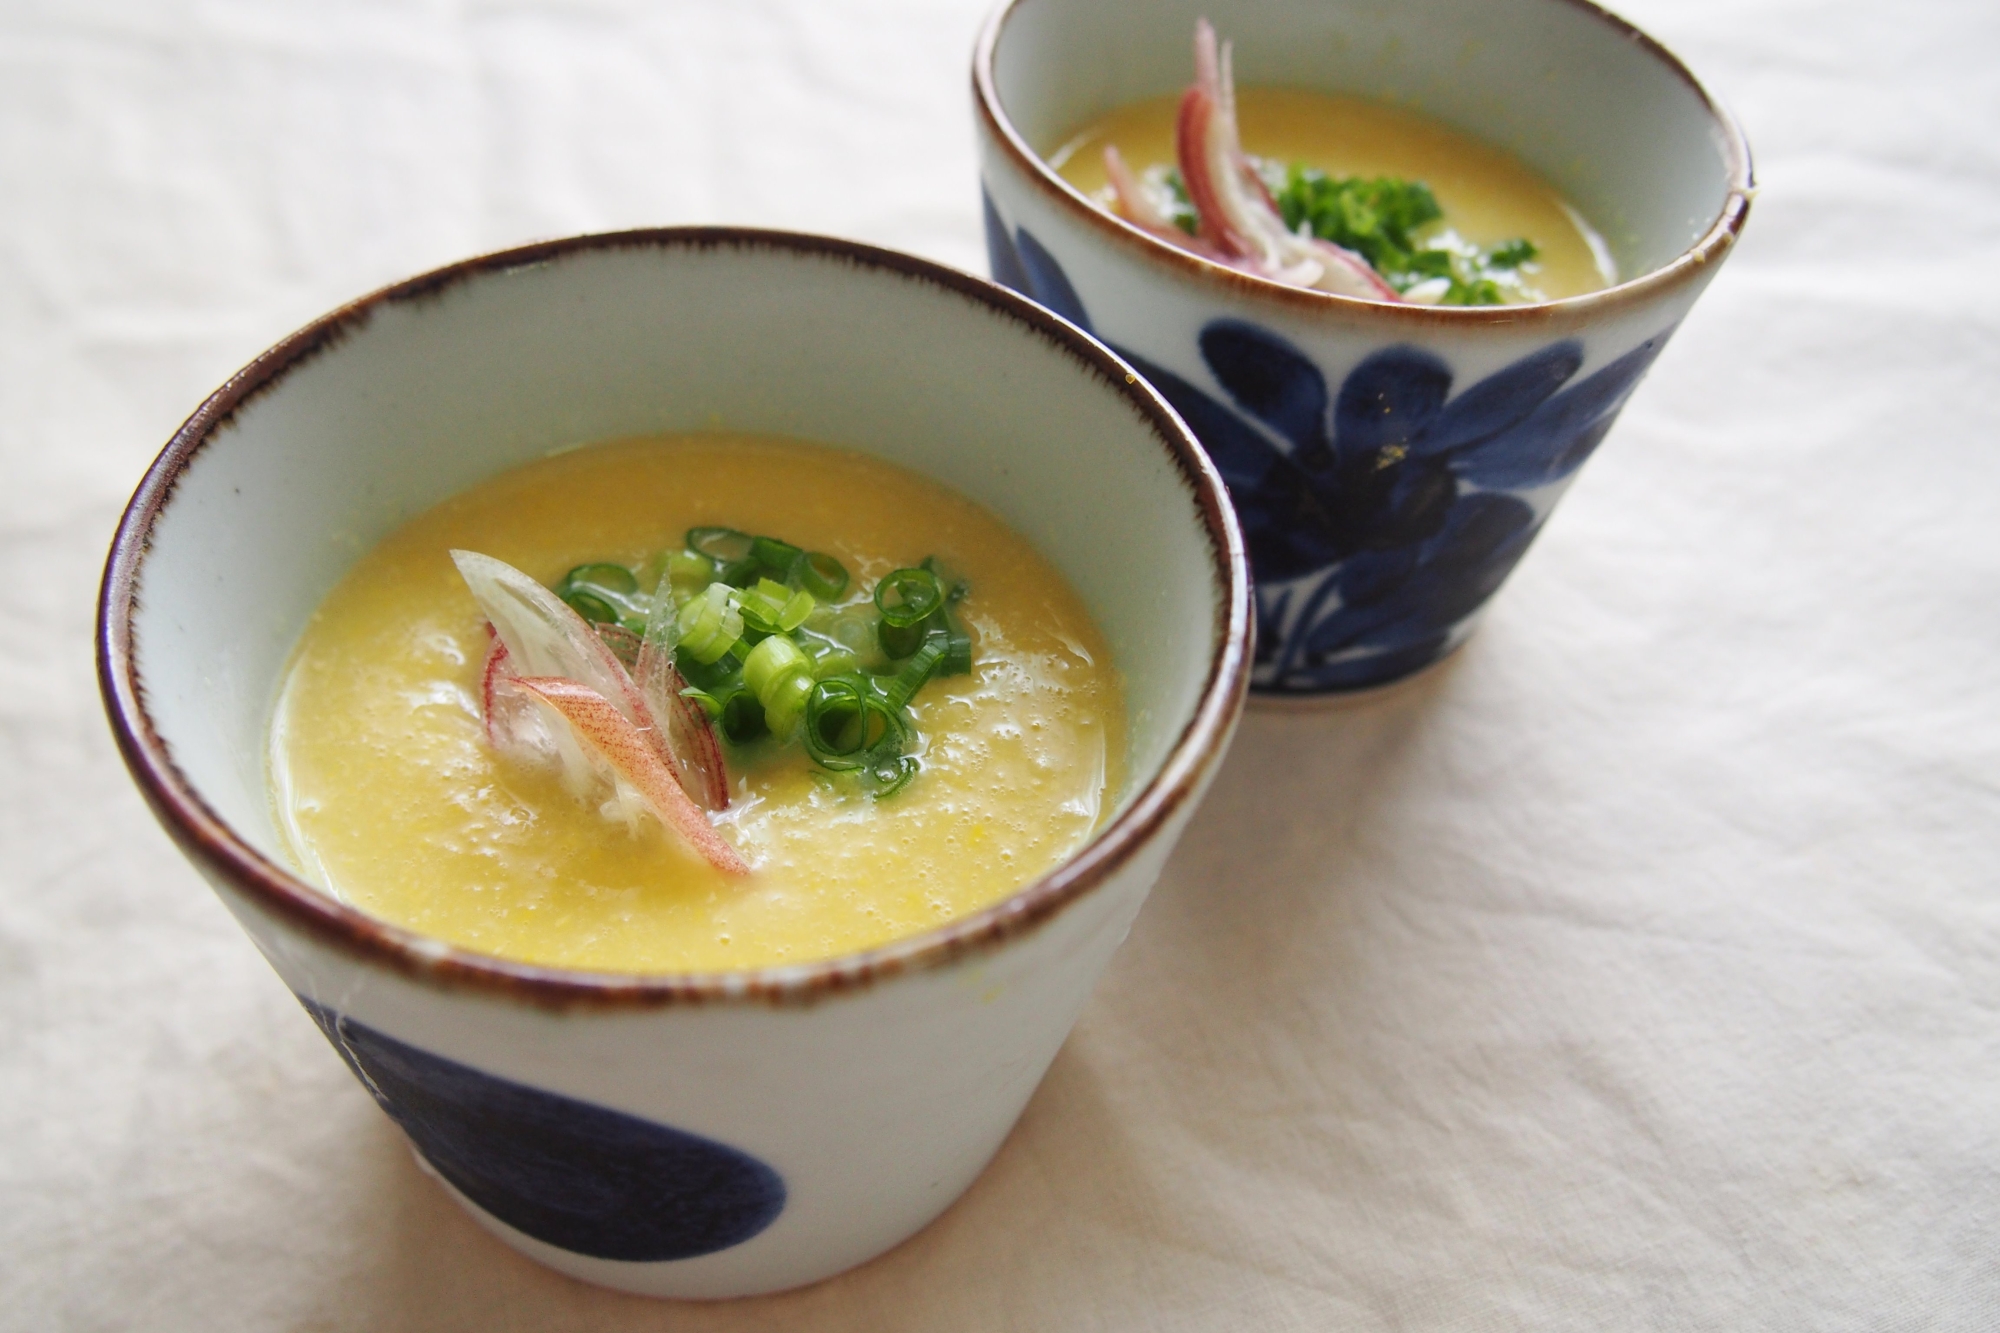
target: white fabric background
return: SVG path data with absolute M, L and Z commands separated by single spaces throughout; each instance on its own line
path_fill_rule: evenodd
M 1037 1329 L 1989 1329 L 2000 1325 L 2000 176 L 2000 12 L 1988 1 L 1628 0 L 1624 11 L 1675 47 L 1744 117 L 1764 184 L 1744 241 L 1455 665 L 1393 699 L 1330 715 L 1252 714 L 1210 800 L 1017 1133 L 966 1198 L 916 1240 L 858 1272 L 794 1295 L 726 1306 L 664 1306 L 576 1286 L 488 1241 L 435 1187 L 142 808 L 110 745 L 91 669 L 91 603 L 108 534 L 142 467 L 198 399 L 268 343 L 346 297 L 463 254 L 570 231 L 716 219 L 848 233 L 982 271 L 965 70 L 984 0 L 433 0 L 429 3 L 4 0 L 0 22 L 0 1325 L 17 1330 Z

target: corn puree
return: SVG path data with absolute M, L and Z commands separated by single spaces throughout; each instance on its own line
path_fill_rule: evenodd
M 715 434 L 612 442 L 553 456 L 486 482 L 414 519 L 365 557 L 317 610 L 296 651 L 273 723 L 271 761 L 278 818 L 301 868 L 340 898 L 381 918 L 471 949 L 534 963 L 617 971 L 706 971 L 810 960 L 878 945 L 990 905 L 1051 868 L 1090 834 L 1120 789 L 1124 743 L 1122 687 L 1105 645 L 1079 600 L 1052 566 L 988 512 L 930 481 L 864 456 L 780 439 Z M 479 696 L 485 625 L 446 552 L 456 546 L 486 552 L 552 584 L 571 566 L 601 558 L 636 564 L 698 524 L 765 533 L 837 556 L 854 576 L 849 601 L 891 570 L 937 553 L 971 582 L 962 613 L 976 640 L 974 674 L 929 682 L 911 704 L 923 770 L 904 792 L 883 801 L 829 784 L 797 747 L 729 749 L 732 804 L 720 827 L 754 867 L 749 881 L 727 881 L 647 819 L 636 834 L 569 797 L 555 778 L 495 759 L 485 744 Z
M 1425 237 L 1444 227 L 1483 250 L 1523 236 L 1539 247 L 1539 257 L 1521 271 L 1530 299 L 1560 299 L 1599 290 L 1615 280 L 1610 253 L 1596 233 L 1547 181 L 1513 156 L 1420 114 L 1357 97 L 1283 88 L 1240 87 L 1235 91 L 1243 151 L 1262 159 L 1319 168 L 1330 176 L 1396 176 L 1429 184 L 1445 216 L 1417 234 Z M 1179 94 L 1131 103 L 1093 124 L 1048 155 L 1049 164 L 1073 186 L 1109 208 L 1112 198 L 1102 160 L 1103 146 L 1114 143 L 1134 172 L 1175 164 L 1175 128 Z

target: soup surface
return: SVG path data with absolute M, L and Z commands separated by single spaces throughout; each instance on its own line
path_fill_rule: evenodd
M 430 936 L 523 962 L 612 971 L 710 971 L 812 960 L 878 945 L 990 905 L 1054 866 L 1091 834 L 1121 788 L 1124 747 L 1123 688 L 1096 627 L 1068 584 L 1033 548 L 980 506 L 924 478 L 864 456 L 785 439 L 707 434 L 611 442 L 552 456 L 486 482 L 413 519 L 360 561 L 312 618 L 297 648 L 274 719 L 270 758 L 278 819 L 305 874 L 353 906 Z M 551 584 L 573 566 L 598 559 L 638 563 L 700 524 L 776 533 L 841 559 L 861 586 L 936 553 L 971 584 L 960 610 L 977 643 L 972 674 L 930 681 L 908 707 L 922 739 L 919 774 L 902 792 L 880 800 L 817 772 L 796 745 L 726 747 L 732 805 L 715 822 L 753 867 L 749 879 L 726 879 L 649 818 L 634 831 L 568 795 L 555 774 L 523 769 L 489 750 L 481 715 L 480 674 L 489 641 L 484 621 L 447 552 L 481 550 Z
M 1520 237 L 1531 241 L 1540 253 L 1520 270 L 1518 284 L 1502 280 L 1503 297 L 1510 301 L 1559 299 L 1598 290 L 1615 282 L 1614 264 L 1601 238 L 1549 182 L 1510 154 L 1420 114 L 1366 99 L 1287 88 L 1236 88 L 1236 109 L 1244 151 L 1263 162 L 1317 168 L 1332 177 L 1400 177 L 1429 185 L 1445 215 L 1419 232 L 1419 239 L 1488 250 Z M 1114 144 L 1136 173 L 1159 172 L 1174 166 L 1176 113 L 1180 97 L 1176 94 L 1129 104 L 1092 124 L 1045 156 L 1052 167 L 1077 189 L 1110 210 L 1113 198 L 1103 159 L 1103 147 Z

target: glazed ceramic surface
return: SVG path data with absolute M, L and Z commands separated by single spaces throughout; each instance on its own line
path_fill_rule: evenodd
M 691 229 L 556 241 L 426 275 L 337 312 L 258 359 L 191 417 L 141 485 L 114 544 L 101 611 L 100 668 L 114 730 L 152 806 L 424 1163 L 485 1227 L 523 1251 L 583 1279 L 645 1293 L 711 1297 L 776 1290 L 830 1275 L 890 1247 L 935 1216 L 979 1173 L 1019 1114 L 1139 907 L 1227 746 L 1248 677 L 1249 609 L 1241 544 L 1218 478 L 1162 401 L 1102 349 L 1024 300 L 966 276 L 868 247 L 774 233 Z M 795 435 L 872 453 L 934 477 L 985 504 L 1055 561 L 1097 617 L 1127 682 L 1130 780 L 1099 835 L 1060 868 L 989 910 L 864 955 L 766 971 L 657 977 L 555 972 L 466 953 L 372 920 L 300 881 L 281 857 L 266 787 L 265 738 L 280 672 L 307 617 L 355 559 L 410 516 L 500 470 L 593 439 L 714 427 Z
M 1752 185 L 1747 147 L 1733 123 L 1672 57 L 1637 31 L 1581 0 L 1168 0 L 1138 9 L 1117 0 L 1012 0 L 991 19 L 974 58 L 991 273 L 1099 336 L 1139 369 L 1186 418 L 1227 480 L 1253 561 L 1259 626 L 1254 688 L 1268 694 L 1326 695 L 1376 687 L 1426 667 L 1460 644 L 1724 257 L 1745 220 Z M 1233 43 L 1237 85 L 1280 85 L 1363 95 L 1411 106 L 1511 152 L 1548 177 L 1604 235 L 1623 282 L 1595 294 L 1526 307 L 1444 308 L 1371 303 L 1281 286 L 1196 258 L 1100 211 L 1044 165 L 1040 156 L 1116 106 L 1185 88 L 1191 77 L 1191 33 L 1202 15 Z

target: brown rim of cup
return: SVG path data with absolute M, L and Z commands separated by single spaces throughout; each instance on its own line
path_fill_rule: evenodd
M 1636 306 L 1694 278 L 1708 265 L 1719 261 L 1740 235 L 1756 190 L 1750 150 L 1740 126 L 1678 58 L 1645 32 L 1588 0 L 1558 0 L 1608 27 L 1661 63 L 1695 94 L 1710 116 L 1725 155 L 1729 187 L 1711 224 L 1695 243 L 1669 263 L 1599 291 L 1552 301 L 1483 307 L 1452 307 L 1371 301 L 1279 283 L 1218 264 L 1156 238 L 1094 204 L 1051 169 L 1014 126 L 999 98 L 993 75 L 994 52 L 1009 20 L 1025 0 L 1006 0 L 989 17 L 975 45 L 972 73 L 975 104 L 987 131 L 1026 176 L 1085 225 L 1150 262 L 1166 265 L 1177 274 L 1245 298 L 1275 301 L 1314 316 L 1461 328 L 1529 323 L 1567 326 L 1596 320 L 1608 310 Z
M 1034 928 L 1103 883 L 1192 799 L 1215 764 L 1247 692 L 1251 637 L 1246 556 L 1221 479 L 1170 407 L 1121 360 L 1070 324 L 995 284 L 922 259 L 859 243 L 806 234 L 736 227 L 687 227 L 586 235 L 523 246 L 468 259 L 378 290 L 316 320 L 263 353 L 211 395 L 176 432 L 140 482 L 115 534 L 100 591 L 96 645 L 100 688 L 118 746 L 144 797 L 182 850 L 265 914 L 362 963 L 382 966 L 415 980 L 551 1008 L 640 1008 L 705 1003 L 801 1004 L 860 989 L 895 974 L 938 967 L 964 954 L 991 949 Z M 388 306 L 417 301 L 491 274 L 611 249 L 704 250 L 779 250 L 902 275 L 954 293 L 1014 322 L 1123 395 L 1170 457 L 1192 495 L 1211 545 L 1216 599 L 1215 644 L 1199 703 L 1157 772 L 1110 822 L 1059 867 L 981 911 L 869 950 L 795 965 L 709 973 L 601 973 L 526 964 L 463 949 L 366 915 L 320 891 L 249 846 L 211 809 L 177 767 L 150 719 L 135 653 L 133 619 L 151 530 L 191 460 L 239 409 Z

